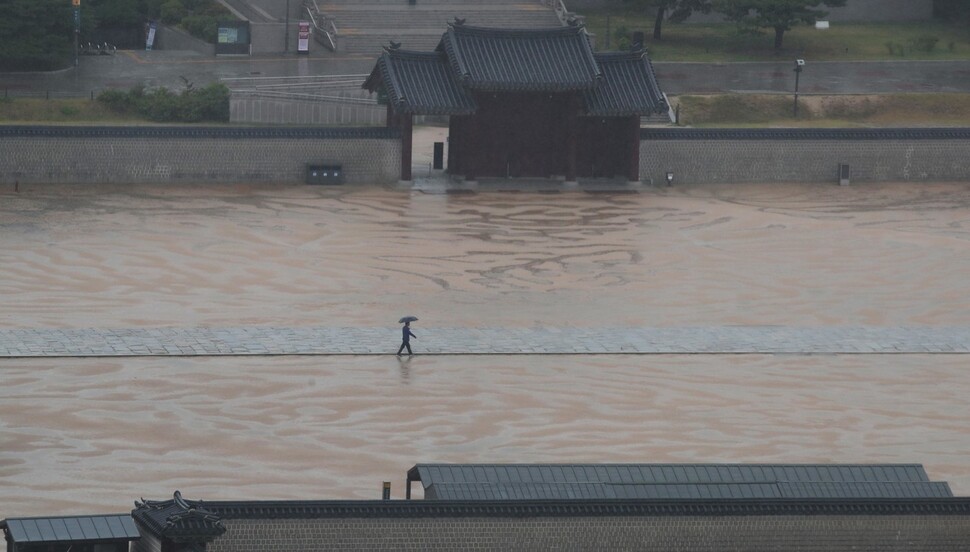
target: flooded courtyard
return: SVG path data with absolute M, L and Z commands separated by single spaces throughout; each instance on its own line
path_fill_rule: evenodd
M 435 340 L 435 328 L 534 328 L 669 327 L 937 327 L 970 326 L 970 186 L 963 184 L 856 184 L 851 187 L 765 184 L 712 187 L 643 188 L 639 193 L 423 193 L 402 189 L 241 186 L 28 187 L 0 192 L 0 328 L 388 327 L 388 356 L 0 358 L 0 517 L 126 511 L 135 498 L 166 498 L 177 488 L 187 497 L 206 499 L 308 499 L 379 498 L 382 480 L 392 481 L 394 498 L 402 497 L 405 470 L 420 462 L 920 462 L 934 480 L 948 480 L 956 494 L 970 495 L 969 356 L 957 354 L 803 355 L 420 355 L 422 343 Z M 398 316 L 415 313 L 416 357 L 396 359 Z

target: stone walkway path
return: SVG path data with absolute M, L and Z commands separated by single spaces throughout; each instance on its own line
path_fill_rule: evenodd
M 458 355 L 463 354 L 908 354 L 970 354 L 970 327 L 817 327 L 728 326 L 724 327 L 624 328 L 413 328 L 419 338 L 411 342 L 416 354 Z M 0 329 L 0 358 L 53 357 L 275 355 L 375 355 L 395 353 L 399 343 L 399 328 L 261 327 L 89 329 Z

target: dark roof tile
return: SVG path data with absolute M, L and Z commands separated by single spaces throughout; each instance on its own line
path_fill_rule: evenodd
M 559 92 L 591 89 L 597 85 L 600 74 L 585 28 L 578 26 L 535 29 L 497 29 L 451 24 L 442 38 L 436 50 L 446 53 L 453 72 L 464 86 L 474 89 L 497 91 L 520 91 Z
M 195 538 L 210 539 L 222 534 L 226 530 L 219 517 L 207 509 L 201 501 L 191 501 L 183 499 L 179 491 L 175 491 L 173 499 L 165 501 L 156 501 L 144 500 L 136 503 L 136 507 L 131 513 L 131 517 L 143 524 L 156 534 L 173 539 Z
M 443 55 L 437 53 L 387 49 L 379 59 L 371 74 L 365 82 L 363 87 L 374 93 L 383 88 L 389 101 L 399 111 L 410 113 L 452 115 L 469 114 L 477 110 L 477 105 L 465 89 L 459 85 L 449 69 L 447 61 Z

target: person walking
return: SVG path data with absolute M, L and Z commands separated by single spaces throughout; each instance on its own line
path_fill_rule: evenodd
M 413 355 L 409 342 L 410 337 L 417 338 L 410 330 L 410 322 L 406 321 L 402 329 L 402 343 L 397 353 L 398 357 L 406 347 L 409 355 Z

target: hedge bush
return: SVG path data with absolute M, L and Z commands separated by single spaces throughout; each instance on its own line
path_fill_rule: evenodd
M 152 121 L 161 122 L 182 122 L 186 123 L 207 122 L 229 122 L 229 90 L 224 84 L 214 83 L 201 88 L 195 88 L 191 85 L 180 93 L 176 93 L 165 88 L 147 90 L 142 86 L 137 86 L 127 91 L 115 90 L 107 90 L 98 95 L 97 100 L 115 112 L 123 114 L 136 114 Z

